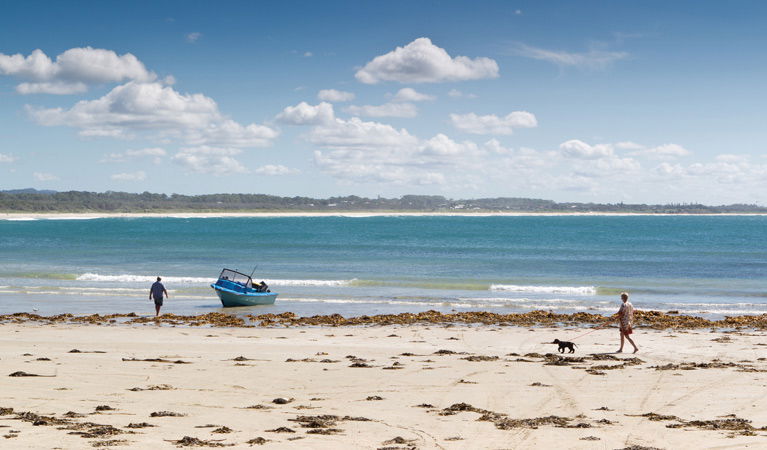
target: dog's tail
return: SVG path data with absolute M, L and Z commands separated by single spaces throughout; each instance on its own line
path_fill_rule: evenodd
M 573 344 L 576 348 L 577 347 L 579 346 L 577 344 L 573 342 Z

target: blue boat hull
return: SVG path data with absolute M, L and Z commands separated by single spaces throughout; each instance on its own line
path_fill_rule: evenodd
M 274 303 L 278 294 L 277 293 L 257 292 L 247 288 L 247 290 L 252 292 L 238 292 L 213 284 L 211 286 L 215 291 L 222 303 L 224 307 L 250 306 L 259 305 L 269 305 Z

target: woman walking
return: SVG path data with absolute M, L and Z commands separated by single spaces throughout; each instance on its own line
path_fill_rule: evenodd
M 628 340 L 634 348 L 634 353 L 637 353 L 639 349 L 629 335 L 633 333 L 632 324 L 633 326 L 633 311 L 634 313 L 633 305 L 628 301 L 629 295 L 625 291 L 619 295 L 621 295 L 622 304 L 617 314 L 618 316 L 620 331 L 620 347 L 617 353 L 621 353 L 623 351 L 624 343 L 624 339 Z

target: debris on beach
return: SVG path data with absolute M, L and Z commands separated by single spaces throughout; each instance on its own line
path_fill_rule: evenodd
M 260 409 L 264 410 L 273 409 L 273 407 L 266 405 L 258 404 L 254 404 L 256 405 L 253 405 L 245 407 L 245 409 Z
M 474 355 L 471 356 L 465 357 L 459 359 L 475 362 L 495 361 L 499 359 L 499 357 L 497 356 Z
M 163 391 L 170 390 L 174 390 L 175 388 L 170 385 L 166 384 L 161 384 L 159 385 L 151 385 L 145 388 L 136 387 L 128 389 L 130 391 L 135 391 L 133 392 L 142 391 L 154 391 L 159 390 Z
M 287 404 L 293 401 L 295 399 L 293 398 L 287 398 L 279 397 L 272 400 L 272 403 L 277 404 Z
M 186 415 L 187 414 L 168 411 L 159 411 L 155 412 L 151 412 L 150 417 L 185 417 Z
M 301 317 L 291 312 L 276 314 L 249 315 L 242 317 L 218 312 L 188 316 L 165 314 L 159 317 L 140 317 L 136 313 L 80 316 L 65 314 L 49 316 L 27 313 L 19 313 L 0 315 L 0 323 L 40 322 L 49 324 L 56 323 L 83 323 L 99 325 L 115 322 L 129 324 L 157 324 L 222 327 L 285 326 L 303 326 L 405 325 L 418 323 L 449 324 L 455 323 L 518 326 L 570 326 L 579 324 L 596 325 L 606 325 L 614 319 L 598 314 L 582 312 L 570 314 L 561 314 L 540 310 L 521 313 L 502 314 L 483 311 L 473 311 L 446 313 L 431 310 L 417 313 L 384 314 L 370 316 L 346 317 L 336 314 Z M 634 310 L 635 326 L 659 329 L 747 328 L 767 329 L 767 314 L 755 315 L 727 316 L 723 319 L 714 321 L 700 317 L 655 311 Z
M 198 438 L 188 436 L 184 436 L 184 437 L 178 440 L 166 440 L 167 442 L 171 442 L 178 447 L 221 447 L 230 446 L 234 444 L 224 444 L 218 441 L 212 440 L 202 440 Z
M 147 358 L 143 359 L 131 358 L 122 358 L 122 362 L 152 362 L 159 363 L 182 364 L 191 364 L 191 362 L 180 360 L 175 360 L 175 361 L 162 358 Z
M 23 371 L 17 371 L 7 375 L 10 377 L 40 377 L 41 375 L 36 374 L 32 373 L 28 373 Z
M 262 445 L 269 441 L 269 440 L 266 439 L 262 437 L 257 437 L 246 441 L 247 444 L 254 445 Z
M 390 445 L 394 444 L 403 445 L 414 445 L 416 441 L 417 440 L 411 439 L 406 439 L 400 436 L 398 436 L 394 438 L 383 442 L 382 444 L 385 445 Z

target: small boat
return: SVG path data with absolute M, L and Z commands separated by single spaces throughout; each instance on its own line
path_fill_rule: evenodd
M 224 268 L 217 281 L 211 285 L 220 299 L 224 307 L 263 305 L 274 304 L 276 298 L 278 294 L 270 292 L 267 285 L 254 285 L 251 276 L 241 273 L 237 271 Z

